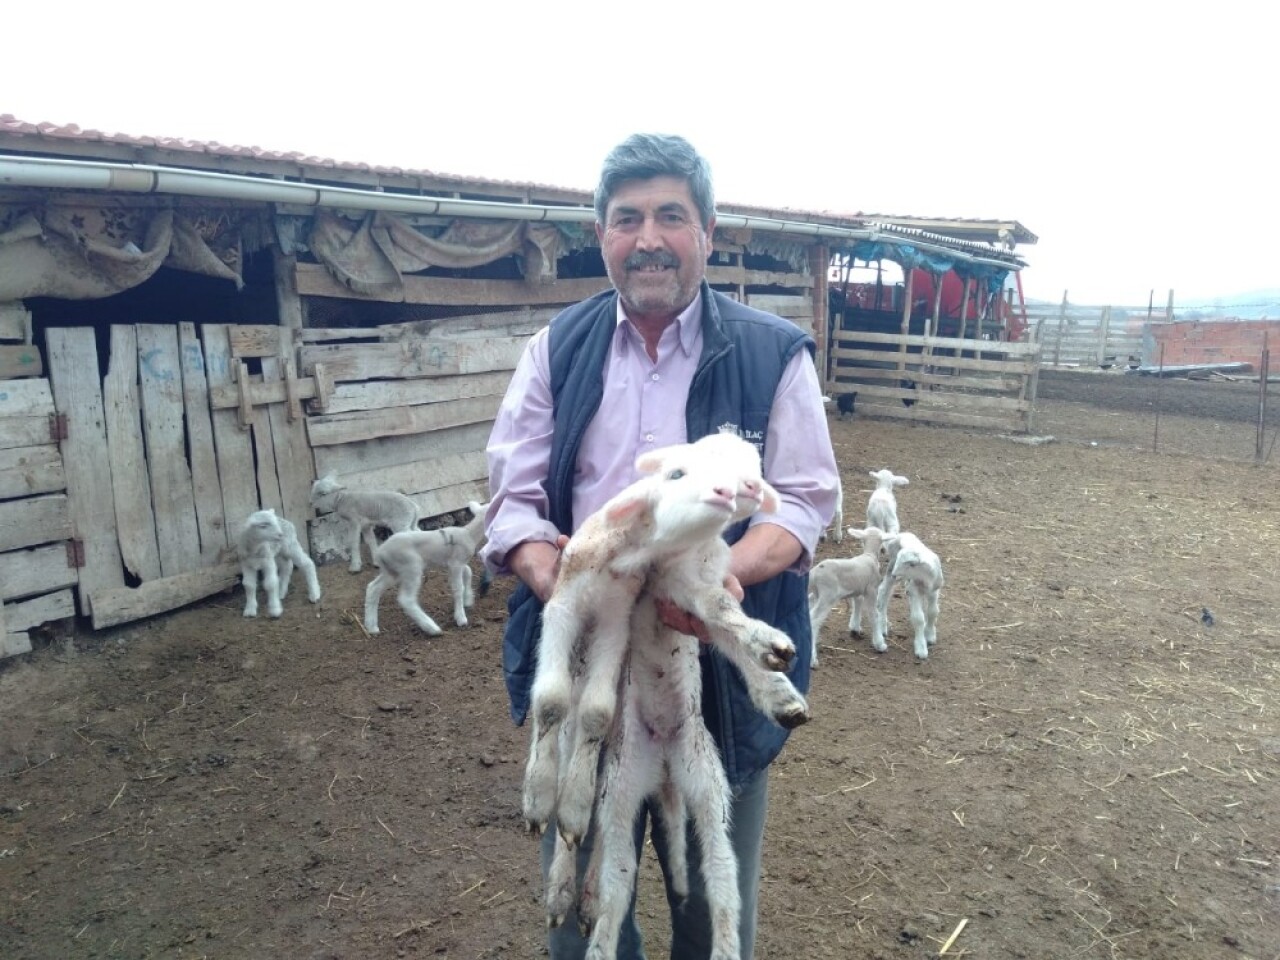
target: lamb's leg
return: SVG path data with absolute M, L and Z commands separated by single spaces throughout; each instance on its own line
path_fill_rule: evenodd
M 583 627 L 572 600 L 572 591 L 553 597 L 543 610 L 543 629 L 538 650 L 538 661 L 531 693 L 531 711 L 533 719 L 530 754 L 525 771 L 523 793 L 523 813 L 531 829 L 543 830 L 555 810 L 559 781 L 560 745 L 561 728 L 569 713 L 573 684 L 570 666 L 572 650 Z
M 885 576 L 878 589 L 873 617 L 872 644 L 875 651 L 883 653 L 888 649 L 886 639 L 888 615 L 888 605 L 895 581 L 895 577 L 890 573 Z
M 675 785 L 668 770 L 658 795 L 663 830 L 667 840 L 667 860 L 668 880 L 672 890 L 682 903 L 689 895 L 687 850 L 687 810 L 683 796 Z
M 607 790 L 601 790 L 594 842 L 599 850 L 599 868 L 593 872 L 589 869 L 579 909 L 583 923 L 591 925 L 591 936 L 585 960 L 612 960 L 616 957 L 620 930 L 631 902 L 638 862 L 634 824 L 644 798 L 657 788 L 663 775 L 661 755 L 636 724 L 629 724 L 616 740 L 618 753 L 617 775 L 609 780 Z
M 371 562 L 376 566 L 380 566 L 379 560 L 377 554 L 378 542 L 374 524 L 363 525 L 362 534 L 363 541 L 368 550 L 371 558 Z
M 712 929 L 712 946 L 710 960 L 737 960 L 740 954 L 739 931 L 741 896 L 738 885 L 737 862 L 728 833 L 731 805 L 731 795 L 718 753 L 705 726 L 698 723 L 688 725 L 680 746 L 672 752 L 683 759 L 671 765 L 675 786 L 686 798 L 701 852 L 701 867 Z
M 618 699 L 618 684 L 629 635 L 627 615 L 617 623 L 612 615 L 605 617 L 597 610 L 597 630 L 588 649 L 581 694 L 575 709 L 576 729 L 572 752 L 561 784 L 557 812 L 558 829 L 571 845 L 576 845 L 590 825 L 601 746 L 614 720 Z
M 258 576 L 257 568 L 242 564 L 241 569 L 242 581 L 246 596 L 245 604 L 242 615 L 247 618 L 258 617 L 258 604 L 257 600 Z
M 267 612 L 269 617 L 278 618 L 283 613 L 280 580 L 275 562 L 268 562 L 262 572 L 262 582 L 267 601 Z
M 864 609 L 866 598 L 864 594 L 860 592 L 854 594 L 850 599 L 850 603 L 851 607 L 848 627 L 850 634 L 862 634 L 862 628 Z
M 936 626 L 940 604 L 940 589 L 932 589 L 927 592 L 926 605 L 926 641 L 928 646 L 933 646 L 936 642 Z
M 362 571 L 363 565 L 361 549 L 362 525 L 358 519 L 353 518 L 348 521 L 349 531 L 349 572 L 358 573 Z
M 322 595 L 316 567 L 313 561 L 299 545 L 296 549 L 293 558 L 299 568 L 303 573 L 307 587 L 308 602 L 316 603 L 320 600 Z
M 278 554 L 275 563 L 279 585 L 279 597 L 282 602 L 286 599 L 290 588 L 292 575 L 294 568 L 294 563 L 290 556 L 283 552 Z
M 818 666 L 818 641 L 821 629 L 837 599 L 818 591 L 810 596 L 809 617 L 810 615 L 812 640 L 811 666 Z
M 724 646 L 736 646 L 742 648 L 751 659 L 768 670 L 785 671 L 795 655 L 795 645 L 786 634 L 764 622 L 747 616 L 738 601 L 719 584 L 713 587 L 686 589 L 673 579 L 668 581 L 671 600 L 703 621 L 711 635 L 711 641 L 725 653 Z
M 421 562 L 417 561 L 406 565 L 399 573 L 399 587 L 397 595 L 397 602 L 406 614 L 423 632 L 433 636 L 441 634 L 442 630 L 436 623 L 421 607 L 418 600 L 424 577 L 424 569 Z
M 461 562 L 452 562 L 449 567 L 449 574 L 451 590 L 454 603 L 454 616 L 455 624 L 460 627 L 468 626 L 469 621 L 466 612 L 466 607 L 473 603 L 471 583 L 472 572 L 468 564 Z
M 372 635 L 379 635 L 379 604 L 381 596 L 393 581 L 394 577 L 384 569 L 367 586 L 365 595 L 364 616 L 364 625 L 366 632 Z
M 908 581 L 907 590 L 910 612 L 910 620 L 913 628 L 914 646 L 914 655 L 921 660 L 927 659 L 929 653 L 926 635 L 926 615 L 924 607 L 925 602 L 921 587 L 913 581 Z

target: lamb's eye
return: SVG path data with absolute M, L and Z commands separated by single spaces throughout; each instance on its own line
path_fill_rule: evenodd
M 678 480 L 685 476 L 685 471 L 676 467 L 667 474 L 667 480 Z

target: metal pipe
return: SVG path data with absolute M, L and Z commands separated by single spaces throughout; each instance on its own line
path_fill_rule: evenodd
M 596 218 L 592 207 L 440 198 L 376 190 L 322 185 L 210 171 L 191 170 L 152 165 L 8 155 L 0 155 L 0 186 L 75 189 L 190 196 L 316 207 L 467 218 L 509 219 L 531 221 L 593 223 Z M 999 260 L 921 240 L 918 235 L 900 236 L 873 228 L 855 228 L 719 212 L 716 219 L 720 227 L 750 229 L 779 234 L 849 241 L 879 240 L 916 247 L 973 262 L 1014 270 L 1026 265 L 1020 261 Z

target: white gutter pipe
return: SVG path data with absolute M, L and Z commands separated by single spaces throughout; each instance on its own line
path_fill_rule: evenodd
M 93 190 L 188 196 L 364 211 L 378 211 L 450 217 L 506 219 L 533 221 L 595 223 L 593 208 L 428 197 L 366 189 L 336 187 L 209 171 L 191 170 L 152 165 L 5 155 L 0 156 L 0 186 Z M 744 228 L 800 237 L 814 237 L 845 241 L 878 240 L 899 243 L 975 262 L 1011 269 L 1026 265 L 993 259 L 920 240 L 863 229 L 724 213 L 716 216 L 718 226 Z

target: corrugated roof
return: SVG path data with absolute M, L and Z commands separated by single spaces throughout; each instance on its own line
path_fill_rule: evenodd
M 65 124 L 24 121 L 11 114 L 0 114 L 0 148 L 9 140 L 34 153 L 86 155 L 97 145 L 107 148 L 108 158 L 142 160 L 152 151 L 178 155 L 199 168 L 234 166 L 238 172 L 257 172 L 297 179 L 356 181 L 366 184 L 421 190 L 448 188 L 460 192 L 481 192 L 487 188 L 501 194 L 590 205 L 594 196 L 590 190 L 542 183 L 466 176 L 429 170 L 340 160 L 303 153 L 162 136 L 142 136 Z M 724 212 L 778 219 L 793 219 L 855 228 L 883 224 L 923 231 L 933 237 L 976 247 L 988 244 L 999 246 L 1002 229 L 1018 244 L 1036 243 L 1037 236 L 1017 221 L 832 212 L 770 207 L 738 203 L 719 205 Z

